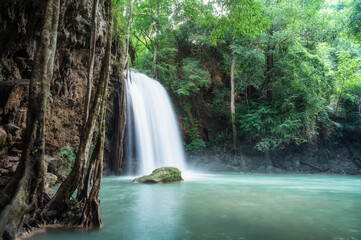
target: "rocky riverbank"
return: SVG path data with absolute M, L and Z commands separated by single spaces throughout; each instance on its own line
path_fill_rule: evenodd
M 221 147 L 209 148 L 203 151 L 195 153 L 188 153 L 188 163 L 191 169 L 202 171 L 229 172 L 260 173 L 287 174 L 329 174 L 352 175 L 361 175 L 361 159 L 360 155 L 356 155 L 355 151 L 351 152 L 349 148 L 345 146 L 332 150 L 332 152 L 327 152 L 323 149 L 313 149 L 290 153 L 280 151 L 267 154 L 261 152 L 257 152 L 238 154 L 233 153 L 228 147 L 220 148 Z

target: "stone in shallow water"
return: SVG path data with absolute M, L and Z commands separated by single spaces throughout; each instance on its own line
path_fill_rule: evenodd
M 180 182 L 184 181 L 181 176 L 181 172 L 178 168 L 172 167 L 160 167 L 162 168 L 155 169 L 150 175 L 146 175 L 138 178 L 133 179 L 133 183 L 167 183 Z

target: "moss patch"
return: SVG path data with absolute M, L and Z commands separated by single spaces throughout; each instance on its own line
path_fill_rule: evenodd
M 180 182 L 184 181 L 181 175 L 181 171 L 177 168 L 173 167 L 164 167 L 156 169 L 149 175 L 147 175 L 137 178 L 133 179 L 133 183 L 167 183 Z

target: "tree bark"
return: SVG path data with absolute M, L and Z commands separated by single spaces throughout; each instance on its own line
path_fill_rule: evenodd
M 78 200 L 82 202 L 88 200 L 89 196 L 89 191 L 91 188 L 92 180 L 94 183 L 94 178 L 97 175 L 93 173 L 96 169 L 97 165 L 95 164 L 98 158 L 97 155 L 101 150 L 101 154 L 103 154 L 103 150 L 104 146 L 99 146 L 99 142 L 104 140 L 98 138 L 102 135 L 101 129 L 102 131 L 102 118 L 105 114 L 105 104 L 107 100 L 107 92 L 109 77 L 109 70 L 108 73 L 101 76 L 106 78 L 104 82 L 105 86 L 101 86 L 104 88 L 104 93 L 101 106 L 101 110 L 99 122 L 99 133 L 97 139 L 97 143 L 92 154 L 88 168 L 84 176 L 83 184 L 83 188 L 78 190 Z M 112 33 L 111 35 L 112 28 L 112 18 L 108 20 L 108 29 L 109 33 L 106 50 L 106 57 L 105 55 L 106 62 L 102 63 L 108 66 L 108 70 L 110 66 Z M 108 13 L 112 16 L 112 12 Z M 99 151 L 98 147 L 102 147 Z
M 266 85 L 268 85 L 271 83 L 272 76 L 272 72 L 274 68 L 274 55 L 273 50 L 274 52 L 274 46 L 271 46 L 269 42 L 267 53 L 267 60 L 266 77 Z M 273 100 L 273 90 L 268 86 L 267 87 L 267 98 L 268 102 L 272 102 Z
M 87 82 L 87 89 L 85 103 L 85 108 L 84 125 L 84 127 L 86 123 L 89 115 L 89 107 L 91 99 L 92 86 L 94 69 L 95 55 L 96 32 L 97 27 L 96 24 L 96 17 L 98 5 L 98 0 L 93 0 L 92 15 L 92 24 L 91 28 L 90 45 L 89 69 L 88 73 Z M 87 165 L 85 164 L 84 163 L 82 170 L 81 179 L 80 177 L 78 196 L 83 190 L 84 192 L 84 179 L 86 170 L 85 166 Z
M 89 107 L 91 99 L 92 86 L 94 69 L 95 57 L 96 34 L 97 25 L 96 22 L 96 17 L 98 6 L 98 1 L 100 0 L 93 0 L 92 15 L 91 35 L 90 36 L 90 49 L 89 54 L 90 52 L 89 63 L 89 69 L 87 79 L 87 89 L 85 103 L 85 107 L 84 126 L 86 122 L 89 114 Z
M 137 0 L 129 0 L 129 8 L 128 23 L 127 30 L 126 47 L 126 52 L 125 50 L 126 55 L 124 64 L 123 69 L 127 69 L 129 65 L 129 53 L 130 35 L 131 24 L 133 13 L 133 6 L 136 1 Z
M 234 78 L 234 74 L 236 59 L 236 54 L 233 50 L 232 52 L 232 56 L 231 73 L 231 77 L 230 81 L 231 85 L 231 122 L 232 126 L 233 142 L 233 148 L 236 152 L 237 150 L 237 132 L 235 120 L 235 93 Z
M 155 29 L 155 35 L 154 52 L 153 60 L 154 68 L 154 75 L 155 79 L 158 79 L 157 66 L 156 67 L 157 63 L 158 43 L 158 39 L 159 29 L 159 25 L 160 9 L 159 0 L 157 0 L 157 6 L 156 19 L 154 27 Z
M 92 136 L 98 114 L 101 109 L 101 104 L 106 93 L 106 88 L 109 77 L 109 72 L 111 57 L 111 49 L 112 37 L 111 33 L 112 29 L 112 10 L 111 0 L 109 0 L 109 14 L 110 14 L 109 18 L 111 18 L 108 23 L 108 29 L 107 27 L 108 37 L 106 51 L 106 53 L 103 60 L 103 64 L 101 70 L 99 83 L 88 119 L 82 134 L 80 142 L 75 161 L 73 165 L 72 170 L 68 176 L 59 188 L 57 192 L 51 201 L 44 207 L 43 214 L 52 209 L 57 209 L 61 210 L 65 206 L 67 206 L 67 203 L 76 189 L 81 178 L 80 177 L 82 173 L 82 169 L 86 161 L 88 154 Z
M 100 131 L 97 138 L 97 143 L 92 154 L 90 162 L 88 169 L 86 180 L 87 180 L 85 189 L 90 189 L 90 193 L 86 192 L 86 196 L 82 196 L 85 198 L 85 202 L 80 225 L 77 226 L 80 228 L 101 228 L 103 224 L 102 223 L 100 216 L 99 208 L 100 204 L 99 197 L 99 192 L 102 178 L 103 164 L 104 143 L 105 135 L 105 116 L 106 94 L 102 102 L 102 108 L 99 121 Z
M 270 85 L 273 77 L 274 61 L 274 52 L 276 45 L 274 45 L 273 46 L 272 41 L 274 30 L 273 31 L 273 26 L 272 24 L 269 30 L 269 35 L 266 55 L 266 68 L 265 77 L 266 77 L 265 81 L 263 85 L 264 86 L 266 87 L 266 94 L 268 102 L 272 102 L 273 100 L 273 96 L 274 92 Z
M 117 115 L 117 123 L 115 131 L 116 135 L 115 143 L 113 146 L 115 150 L 112 159 L 112 168 L 115 174 L 117 174 L 121 173 L 121 169 L 122 165 L 124 152 L 123 153 L 123 148 L 125 131 L 127 115 L 126 110 L 126 88 L 124 78 L 122 78 L 121 87 L 120 91 L 118 91 L 117 96 L 118 101 L 117 102 L 116 117 Z
M 0 194 L 5 197 L 1 200 L 0 233 L 2 237 L 6 227 L 8 233 L 12 236 L 17 232 L 20 224 L 23 220 L 23 217 L 26 213 L 33 212 L 36 217 L 35 210 L 42 206 L 44 192 L 45 170 L 44 162 L 45 146 L 45 115 L 47 104 L 47 99 L 50 89 L 50 83 L 53 73 L 54 58 L 56 49 L 57 37 L 60 9 L 60 0 L 49 0 L 46 6 L 43 26 L 34 62 L 34 69 L 29 88 L 29 104 L 27 122 L 27 126 L 22 154 L 19 164 L 14 176 Z
M 99 122 L 99 133 L 97 139 L 97 143 L 92 155 L 90 164 L 88 168 L 87 178 L 84 189 L 91 189 L 88 197 L 86 192 L 84 196 L 85 200 L 81 223 L 78 227 L 85 228 L 99 228 L 103 226 L 100 216 L 99 208 L 100 204 L 99 197 L 99 192 L 102 178 L 103 166 L 104 140 L 105 142 L 105 123 L 106 107 L 109 77 L 109 72 L 111 56 L 112 34 L 112 22 L 113 18 L 112 9 L 112 0 L 108 0 L 109 8 L 110 9 L 108 23 L 108 33 L 109 33 L 104 64 L 107 70 L 101 77 L 106 79 L 100 81 L 105 83 L 102 87 L 104 88 L 104 93 L 102 99 L 101 110 Z

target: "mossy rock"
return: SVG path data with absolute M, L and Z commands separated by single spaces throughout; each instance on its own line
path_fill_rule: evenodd
M 180 182 L 184 181 L 181 176 L 181 172 L 178 168 L 172 167 L 164 167 L 156 169 L 149 175 L 147 175 L 137 178 L 133 179 L 133 183 L 169 183 Z
M 46 188 L 51 188 L 55 187 L 58 181 L 58 177 L 57 176 L 53 174 L 48 172 L 47 174 L 46 172 Z

